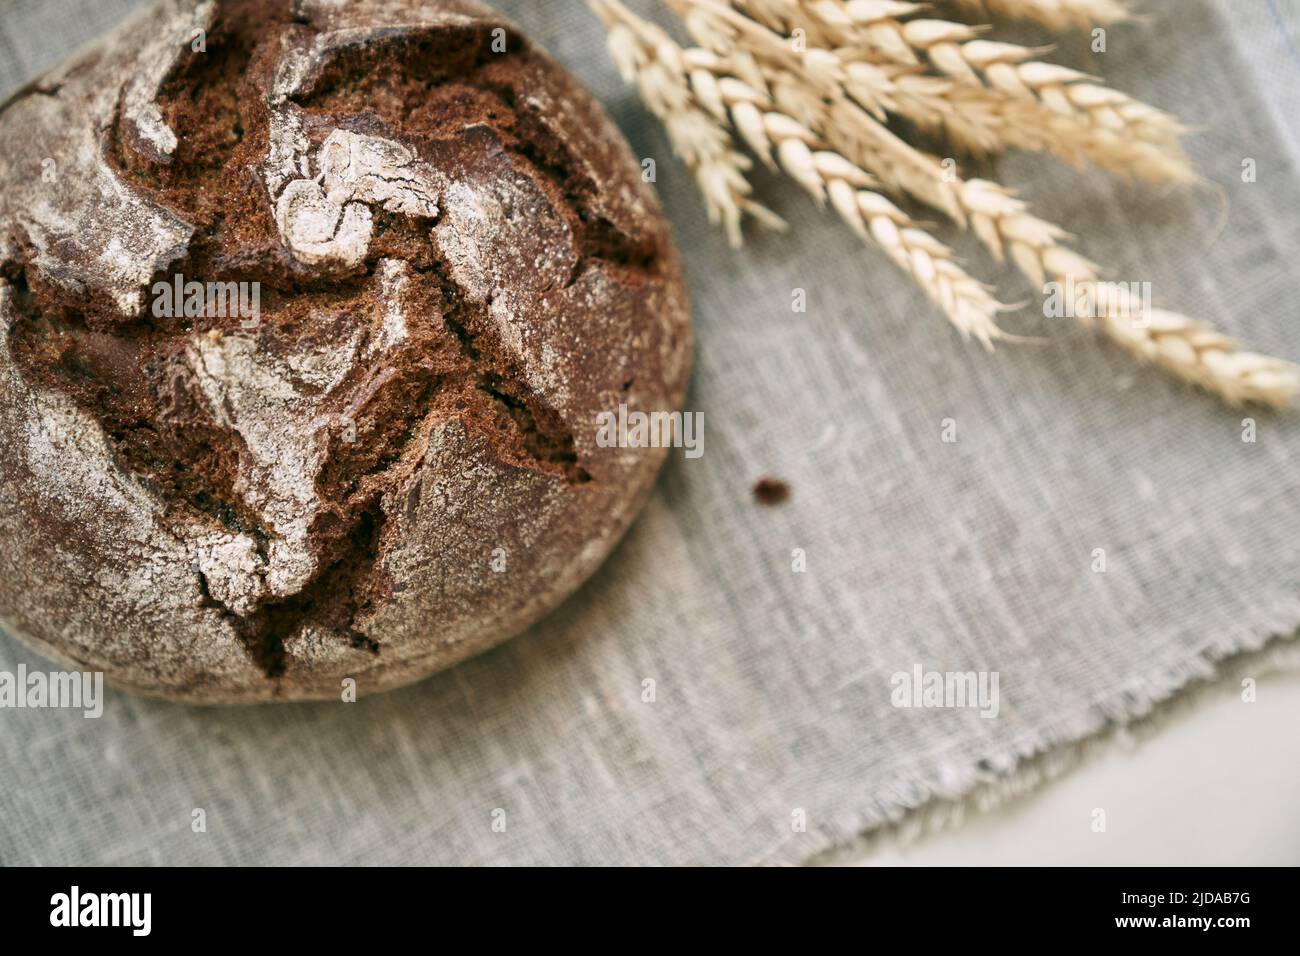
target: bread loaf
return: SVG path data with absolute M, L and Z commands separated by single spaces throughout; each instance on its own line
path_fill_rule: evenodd
M 0 113 L 0 613 L 5 628 L 70 667 L 105 671 L 111 683 L 155 696 L 216 703 L 339 697 L 348 677 L 363 694 L 414 681 L 515 634 L 557 605 L 593 572 L 631 522 L 662 461 L 663 449 L 600 447 L 595 423 L 602 410 L 680 408 L 690 363 L 688 304 L 668 229 L 632 155 L 598 105 L 570 76 L 493 12 L 465 0 L 164 0 L 8 102 Z

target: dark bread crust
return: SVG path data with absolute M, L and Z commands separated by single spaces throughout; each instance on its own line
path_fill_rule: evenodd
M 140 692 L 209 703 L 336 696 L 346 676 L 367 693 L 412 681 L 509 637 L 555 606 L 592 572 L 629 524 L 661 463 L 662 451 L 598 447 L 595 416 L 622 403 L 646 410 L 679 408 L 690 366 L 689 318 L 678 260 L 662 215 L 616 130 L 576 82 L 496 15 L 470 2 L 166 0 L 9 104 L 0 119 L 0 441 L 15 451 L 0 458 L 0 530 L 13 546 L 0 552 L 0 620 L 40 650 Z M 240 315 L 157 317 L 149 309 L 152 284 L 178 273 L 191 280 L 261 284 L 261 325 L 247 330 Z M 206 52 L 191 52 L 188 38 L 205 28 Z M 41 179 L 44 158 L 54 159 L 56 182 Z

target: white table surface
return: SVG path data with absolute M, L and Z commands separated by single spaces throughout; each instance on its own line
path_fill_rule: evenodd
M 987 813 L 970 815 L 960 827 L 929 836 L 907 846 L 890 844 L 846 861 L 858 865 L 1300 865 L 1300 672 L 1263 678 L 1258 682 L 1256 703 L 1243 703 L 1235 686 L 1217 688 L 1173 715 L 1154 734 L 1135 744 L 1109 746 L 1059 779 Z M 1106 813 L 1106 832 L 1092 832 L 1092 810 L 1101 807 Z

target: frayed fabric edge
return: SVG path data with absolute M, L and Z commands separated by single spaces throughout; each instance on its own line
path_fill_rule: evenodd
M 1292 598 L 1274 620 L 1286 620 L 1258 635 L 1214 641 L 1186 659 L 1152 673 L 1091 706 L 1087 710 L 1043 729 L 1033 738 L 964 767 L 942 766 L 927 780 L 903 781 L 869 795 L 867 807 L 850 818 L 811 828 L 762 857 L 748 861 L 750 865 L 835 865 L 890 844 L 910 844 L 928 835 L 958 827 L 968 815 L 989 811 L 1030 793 L 1073 770 L 1098 753 L 1150 739 L 1174 717 L 1191 709 L 1201 699 L 1243 678 L 1300 670 L 1300 633 L 1294 624 L 1300 617 L 1300 602 Z

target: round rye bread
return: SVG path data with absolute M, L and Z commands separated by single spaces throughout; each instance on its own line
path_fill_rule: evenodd
M 602 447 L 600 413 L 679 409 L 692 357 L 687 297 L 668 228 L 631 152 L 596 102 L 565 71 L 491 10 L 464 0 L 163 0 L 11 99 L 0 116 L 0 624 L 64 666 L 105 672 L 111 684 L 151 695 L 210 704 L 333 697 L 384 690 L 416 680 L 512 636 L 556 606 L 595 570 L 633 519 L 663 461 L 664 448 Z

